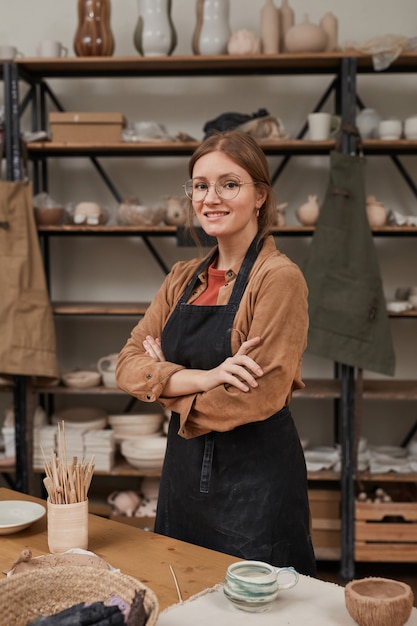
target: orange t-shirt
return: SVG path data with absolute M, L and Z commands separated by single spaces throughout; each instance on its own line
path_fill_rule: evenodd
M 210 265 L 208 268 L 207 283 L 207 287 L 205 291 L 192 303 L 198 305 L 207 305 L 212 306 L 217 304 L 217 300 L 219 291 L 221 287 L 225 285 L 226 281 L 225 275 L 225 271 L 216 269 Z

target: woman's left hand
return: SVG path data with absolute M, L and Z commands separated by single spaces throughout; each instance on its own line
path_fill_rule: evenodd
M 159 338 L 154 338 L 148 335 L 143 342 L 143 346 L 147 354 L 152 358 L 158 361 L 164 361 L 166 360 L 162 351 L 161 347 L 161 343 Z

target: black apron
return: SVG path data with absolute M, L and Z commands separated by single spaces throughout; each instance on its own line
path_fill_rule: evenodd
M 242 425 L 228 432 L 214 432 L 187 440 L 179 436 L 179 415 L 173 411 L 168 432 L 167 449 L 161 479 L 155 527 L 155 532 L 242 558 L 266 561 L 277 566 L 294 566 L 300 573 L 315 575 L 315 561 L 309 533 L 309 513 L 305 461 L 299 438 L 288 407 L 284 408 L 264 421 Z M 188 368 L 209 369 L 216 367 L 232 354 L 230 341 L 233 322 L 248 280 L 249 273 L 257 256 L 256 238 L 247 253 L 235 282 L 228 305 L 203 306 L 186 304 L 200 273 L 212 261 L 216 252 L 199 267 L 167 323 L 162 334 L 162 349 L 167 360 L 181 364 Z

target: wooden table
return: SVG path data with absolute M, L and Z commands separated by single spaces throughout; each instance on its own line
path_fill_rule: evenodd
M 151 588 L 156 593 L 161 610 L 179 601 L 169 565 L 173 567 L 184 600 L 208 587 L 223 581 L 228 565 L 238 559 L 227 555 L 149 532 L 121 523 L 96 516 L 89 515 L 89 549 L 125 574 L 132 576 Z M 13 534 L 0 536 L 0 571 L 8 570 L 23 549 L 31 549 L 33 557 L 50 553 L 47 543 L 46 516 L 27 529 Z M 0 488 L 0 500 L 31 500 L 46 505 L 45 501 L 5 488 Z

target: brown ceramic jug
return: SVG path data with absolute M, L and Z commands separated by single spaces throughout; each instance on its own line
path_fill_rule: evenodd
M 77 56 L 83 57 L 90 56 L 111 56 L 114 51 L 114 40 L 110 25 L 111 5 L 110 0 L 78 0 L 78 26 L 74 40 L 74 50 Z

